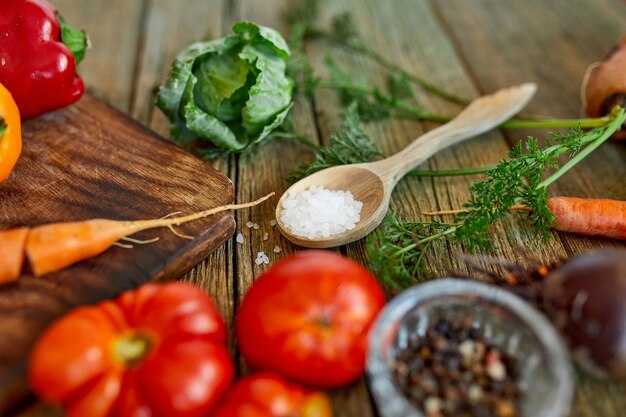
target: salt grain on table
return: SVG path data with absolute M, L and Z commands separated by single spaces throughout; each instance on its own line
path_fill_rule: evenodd
M 254 225 L 254 223 L 250 221 L 249 220 L 246 224 L 246 225 L 248 228 L 252 228 Z
M 262 251 L 259 251 L 255 260 L 255 264 L 258 265 L 265 264 L 269 264 L 269 257 Z
M 243 244 L 244 242 L 244 238 L 242 234 L 243 233 L 238 233 L 236 237 L 236 242 L 240 244 Z
M 363 206 L 362 202 L 354 200 L 353 196 L 350 191 L 330 190 L 314 186 L 299 193 L 291 192 L 282 202 L 283 209 L 280 215 L 280 219 L 283 225 L 295 235 L 312 239 L 327 237 L 353 229 L 360 219 L 360 213 Z
M 263 240 L 266 241 L 269 239 L 269 233 L 266 232 L 263 237 Z

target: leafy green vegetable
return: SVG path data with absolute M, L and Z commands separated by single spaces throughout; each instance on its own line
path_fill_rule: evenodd
M 427 222 L 414 222 L 402 221 L 392 214 L 388 214 L 380 226 L 366 240 L 365 248 L 369 258 L 371 270 L 375 272 L 377 277 L 385 287 L 391 290 L 401 290 L 417 283 L 423 272 L 423 264 L 429 247 L 437 239 L 432 239 L 433 236 L 442 237 L 444 233 L 454 227 L 455 223 Z
M 374 143 L 364 131 L 361 125 L 359 115 L 357 103 L 352 103 L 346 110 L 340 130 L 336 133 L 330 136 L 330 146 L 319 148 L 312 163 L 302 165 L 295 170 L 288 179 L 290 182 L 294 182 L 313 173 L 326 168 L 337 165 L 357 163 L 371 161 L 377 157 L 382 156 L 382 152 L 378 146 Z
M 199 138 L 209 140 L 215 147 L 201 150 L 205 156 L 213 158 L 232 152 L 241 152 L 266 139 L 284 120 L 292 105 L 294 82 L 286 75 L 287 61 L 290 55 L 290 50 L 282 36 L 275 30 L 248 22 L 238 22 L 233 27 L 233 35 L 205 42 L 194 43 L 180 53 L 173 63 L 169 78 L 160 88 L 157 98 L 157 105 L 172 123 L 172 135 L 186 146 Z

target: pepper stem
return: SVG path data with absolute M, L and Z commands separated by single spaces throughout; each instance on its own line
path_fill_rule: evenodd
M 8 127 L 3 117 L 1 115 L 0 118 L 0 144 L 7 128 Z
M 77 66 L 84 58 L 86 50 L 90 48 L 91 44 L 89 38 L 84 30 L 79 30 L 74 28 L 67 24 L 60 14 L 57 13 L 57 17 L 61 30 L 61 42 L 66 45 L 75 58 Z
M 117 359 L 127 365 L 135 365 L 142 361 L 151 349 L 153 344 L 152 340 L 147 334 L 133 332 L 117 340 L 114 346 L 114 354 Z

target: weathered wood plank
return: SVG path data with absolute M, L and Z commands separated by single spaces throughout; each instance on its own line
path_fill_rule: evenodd
M 180 51 L 193 42 L 221 36 L 230 29 L 222 23 L 227 9 L 227 0 L 202 0 L 186 1 L 183 8 L 179 2 L 167 0 L 150 1 L 143 20 L 141 42 L 137 51 L 136 66 L 133 70 L 135 75 L 134 94 L 132 101 L 131 114 L 140 121 L 164 136 L 169 137 L 170 124 L 164 115 L 154 105 L 155 94 L 158 87 L 168 76 L 172 61 Z M 183 278 L 201 287 L 214 297 L 223 316 L 232 329 L 234 289 L 233 277 L 232 240 L 218 249 Z M 232 178 L 231 165 L 227 159 L 211 164 Z
M 611 48 L 620 34 L 626 10 L 618 0 L 606 0 L 594 2 L 580 0 L 508 4 L 496 1 L 481 1 L 481 7 L 470 7 L 466 2 L 445 0 L 440 2 L 434 2 L 461 50 L 470 52 L 461 52 L 482 89 L 491 90 L 503 85 L 528 80 L 537 82 L 539 86 L 537 96 L 528 108 L 528 112 L 559 117 L 577 117 L 580 113 L 580 84 L 587 66 L 601 59 Z M 625 199 L 626 187 L 615 187 L 616 183 L 624 185 L 626 150 L 621 143 L 612 142 L 606 144 L 555 185 L 554 192 L 569 195 Z M 547 136 L 545 131 L 509 130 L 507 135 L 512 143 L 529 135 Z
M 92 46 L 87 52 L 85 60 L 81 63 L 79 69 L 88 90 L 123 111 L 129 111 L 134 82 L 133 75 L 133 69 L 141 31 L 141 18 L 144 0 L 129 0 L 92 1 L 87 4 L 79 0 L 58 0 L 53 2 L 57 9 L 64 17 L 68 23 L 77 28 L 85 29 L 89 35 Z
M 311 157 L 305 146 L 290 140 L 274 140 L 251 154 L 239 158 L 237 174 L 237 200 L 243 200 L 272 191 L 280 196 L 288 187 L 287 176 L 301 163 Z M 275 200 L 271 203 L 238 213 L 238 229 L 244 236 L 244 243 L 236 246 L 237 270 L 237 302 L 243 299 L 245 293 L 258 275 L 267 269 L 266 265 L 257 266 L 254 262 L 258 252 L 263 251 L 270 257 L 271 263 L 299 249 L 282 237 L 277 229 L 270 226 L 270 221 L 274 218 Z M 232 21 L 249 20 L 275 28 L 287 37 L 289 28 L 285 26 L 281 13 L 289 4 L 284 0 L 268 1 L 260 2 L 252 0 L 238 1 L 232 16 Z M 372 413 L 369 399 L 364 380 L 355 385 L 330 392 L 336 415 L 351 417 L 367 417 Z M 318 142 L 312 104 L 302 99 L 297 101 L 293 111 L 294 122 L 298 132 L 310 138 L 314 143 Z M 249 221 L 259 224 L 260 228 L 256 230 L 244 226 Z M 277 254 L 272 251 L 275 246 L 281 247 L 281 253 Z M 263 240 L 265 233 L 268 233 L 268 240 Z

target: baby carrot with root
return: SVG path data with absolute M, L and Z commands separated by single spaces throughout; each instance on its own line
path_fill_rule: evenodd
M 547 198 L 547 204 L 555 220 L 552 227 L 561 231 L 593 236 L 603 237 L 626 240 L 626 201 L 569 197 L 560 196 Z M 422 213 L 427 216 L 463 213 L 465 209 L 428 212 Z M 519 211 L 531 211 L 527 206 L 513 206 L 510 210 Z
M 126 237 L 138 232 L 149 229 L 166 227 L 179 236 L 186 237 L 174 231 L 173 227 L 209 216 L 224 211 L 252 207 L 270 198 L 275 193 L 271 194 L 249 203 L 227 205 L 184 216 L 149 220 L 127 221 L 120 221 L 105 219 L 95 219 L 78 222 L 48 224 L 28 229 L 16 229 L 23 230 L 25 246 L 23 242 L 20 249 L 12 243 L 16 238 L 8 231 L 0 232 L 0 260 L 4 253 L 3 248 L 16 247 L 11 253 L 13 261 L 12 275 L 7 274 L 6 280 L 17 278 L 25 255 L 35 275 L 40 276 L 63 269 L 77 262 L 100 254 L 105 251 L 118 241 L 126 238 L 131 241 L 141 243 Z M 20 258 L 19 265 L 16 269 L 18 253 Z M 0 268 L 4 269 L 4 262 L 1 261 Z M 0 270 L 0 283 L 3 277 Z
M 26 254 L 34 274 L 39 276 L 62 269 L 74 263 L 97 255 L 105 251 L 120 239 L 142 229 L 135 229 L 132 225 L 136 222 L 124 221 L 118 221 L 103 219 L 94 219 L 89 221 L 50 224 L 37 227 L 31 229 L 26 246 Z

